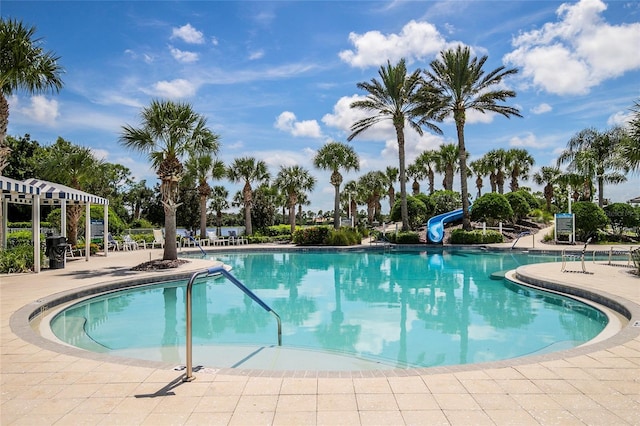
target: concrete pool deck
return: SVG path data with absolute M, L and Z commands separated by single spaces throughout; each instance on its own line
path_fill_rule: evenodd
M 157 365 L 148 366 L 111 359 L 72 356 L 42 342 L 39 337 L 24 339 L 30 328 L 18 315 L 27 306 L 54 294 L 108 281 L 149 277 L 150 273 L 133 273 L 129 268 L 151 258 L 159 259 L 163 251 L 156 249 L 110 253 L 108 257 L 96 256 L 86 263 L 83 259 L 69 261 L 64 269 L 43 271 L 39 274 L 4 275 L 0 277 L 0 390 L 1 396 L 0 425 L 72 425 L 87 424 L 162 425 L 166 424 L 205 425 L 396 425 L 409 424 L 448 425 L 640 425 L 640 278 L 630 275 L 628 268 L 586 262 L 589 274 L 560 272 L 560 263 L 531 265 L 518 268 L 519 278 L 564 285 L 580 291 L 581 295 L 600 295 L 628 310 L 632 320 L 615 336 L 592 345 L 549 354 L 484 364 L 404 370 L 334 372 L 237 370 L 207 368 L 195 373 L 196 380 L 187 384 L 181 381 L 184 372 Z M 185 271 L 202 269 L 206 263 L 196 259 L 180 269 Z M 535 242 L 536 249 L 551 250 L 564 248 Z M 610 247 L 594 246 L 588 249 L 606 250 Z M 516 247 L 527 247 L 524 237 Z

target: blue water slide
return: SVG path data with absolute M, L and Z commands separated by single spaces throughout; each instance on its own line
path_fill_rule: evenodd
M 434 243 L 441 243 L 444 237 L 444 224 L 447 223 L 462 219 L 463 215 L 463 208 L 456 210 L 438 215 L 433 217 L 428 220 L 427 225 L 427 237 L 429 242 Z

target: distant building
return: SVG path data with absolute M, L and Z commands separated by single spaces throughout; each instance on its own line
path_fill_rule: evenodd
M 635 207 L 636 207 L 640 205 L 640 197 L 636 197 L 634 198 L 629 200 L 628 203 Z

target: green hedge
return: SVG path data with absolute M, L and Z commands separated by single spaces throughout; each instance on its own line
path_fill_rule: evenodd
M 502 234 L 496 231 L 488 230 L 483 234 L 482 230 L 465 231 L 462 229 L 455 229 L 451 235 L 451 244 L 482 244 L 499 243 L 504 242 L 504 238 Z
M 33 225 L 32 222 L 28 221 L 30 222 L 8 222 L 8 228 L 26 228 L 31 229 Z M 51 228 L 52 224 L 49 222 L 45 221 L 41 221 L 40 224 L 41 228 Z
M 321 226 L 313 227 L 309 227 L 296 230 L 293 235 L 293 243 L 300 245 L 323 245 L 329 235 L 330 231 L 330 227 Z
M 325 245 L 338 246 L 348 246 L 361 244 L 362 238 L 361 234 L 355 230 L 351 228 L 341 228 L 337 230 L 331 230 L 329 235 L 325 241 Z
M 32 269 L 34 264 L 33 247 L 31 244 L 22 244 L 10 249 L 0 250 L 0 273 L 18 273 L 27 272 Z M 41 250 L 41 262 L 44 261 L 44 254 Z
M 420 243 L 419 233 L 408 231 L 402 231 L 397 233 L 395 232 L 390 232 L 385 234 L 385 237 L 389 242 L 397 244 L 416 244 Z

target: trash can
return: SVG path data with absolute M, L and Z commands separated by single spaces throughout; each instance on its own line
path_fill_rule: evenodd
M 63 269 L 65 266 L 65 253 L 67 244 L 66 242 L 66 238 L 62 236 L 50 236 L 46 238 L 46 248 L 45 253 L 49 260 L 49 269 Z

